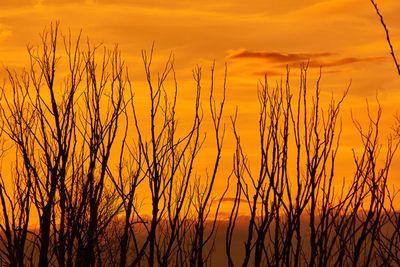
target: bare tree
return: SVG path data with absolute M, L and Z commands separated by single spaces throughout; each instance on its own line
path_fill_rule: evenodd
M 87 51 L 80 51 L 80 34 L 74 44 L 70 35 L 63 38 L 68 70 L 67 75 L 63 81 L 58 77 L 57 67 L 61 58 L 58 50 L 59 26 L 57 22 L 41 34 L 42 46 L 37 48 L 29 47 L 30 67 L 20 76 L 15 75 L 9 71 L 9 84 L 14 93 L 12 100 L 4 97 L 4 106 L 1 111 L 3 119 L 6 123 L 3 129 L 16 146 L 22 164 L 17 166 L 17 190 L 21 212 L 20 223 L 28 223 L 30 199 L 36 208 L 40 223 L 38 237 L 34 242 L 39 248 L 38 266 L 47 266 L 55 260 L 59 266 L 71 265 L 75 261 L 80 264 L 93 265 L 102 258 L 94 256 L 101 253 L 96 250 L 99 236 L 118 210 L 112 201 L 112 191 L 105 193 L 110 170 L 108 162 L 117 131 L 120 116 L 125 108 L 123 92 L 127 84 L 127 77 L 125 73 L 124 64 L 117 49 L 104 51 L 99 71 L 95 57 L 96 48 L 92 49 L 89 43 Z
M 212 228 L 206 236 L 204 227 L 212 202 L 212 192 L 216 178 L 222 149 L 222 142 L 224 133 L 220 133 L 221 118 L 225 99 L 225 84 L 224 88 L 224 96 L 219 108 L 216 107 L 216 102 L 213 95 L 214 67 L 211 72 L 211 91 L 209 100 L 212 119 L 217 142 L 216 157 L 211 176 L 204 187 L 195 179 L 194 166 L 199 151 L 204 141 L 200 128 L 203 117 L 203 113 L 201 105 L 201 69 L 197 68 L 192 72 L 196 85 L 196 92 L 194 102 L 194 116 L 192 126 L 183 134 L 179 134 L 178 121 L 176 115 L 178 84 L 176 80 L 172 57 L 169 58 L 163 70 L 158 76 L 157 82 L 153 82 L 150 68 L 153 55 L 153 47 L 149 54 L 144 50 L 142 54 L 150 95 L 150 120 L 149 139 L 145 140 L 144 135 L 146 131 L 139 120 L 137 113 L 137 107 L 132 105 L 137 138 L 136 152 L 140 155 L 134 158 L 141 158 L 141 164 L 137 165 L 140 173 L 134 177 L 142 177 L 136 182 L 140 182 L 144 179 L 148 182 L 151 198 L 152 212 L 150 222 L 137 213 L 138 221 L 141 221 L 148 234 L 140 248 L 136 248 L 136 258 L 132 261 L 131 266 L 139 264 L 146 255 L 148 265 L 153 266 L 157 264 L 161 266 L 195 264 L 202 266 L 207 259 L 203 254 L 204 246 L 213 236 L 217 219 L 216 214 Z M 165 84 L 169 75 L 172 75 L 173 87 L 171 98 Z M 196 215 L 191 215 L 193 209 Z M 187 262 L 187 257 L 191 258 Z
M 224 191 L 220 197 L 214 202 L 212 195 L 220 161 L 225 133 L 225 124 L 221 129 L 221 123 L 226 95 L 226 87 L 227 67 L 225 64 L 225 71 L 223 87 L 223 94 L 221 102 L 217 105 L 214 96 L 214 77 L 215 61 L 211 70 L 211 86 L 209 100 L 210 111 L 214 129 L 215 136 L 216 154 L 214 165 L 211 170 L 211 175 L 206 177 L 206 183 L 202 184 L 198 181 L 195 186 L 195 192 L 194 203 L 196 214 L 194 219 L 195 223 L 194 235 L 192 238 L 192 246 L 190 256 L 190 266 L 203 266 L 209 261 L 212 250 L 211 249 L 206 252 L 206 245 L 211 244 L 211 248 L 213 245 L 212 241 L 216 227 L 217 219 L 219 208 L 228 188 Z M 200 91 L 201 84 L 200 83 L 202 74 L 201 69 L 198 68 L 192 73 Z M 209 219 L 208 220 L 213 203 L 217 206 L 213 219 Z M 210 229 L 206 229 L 208 223 Z
M 357 266 L 362 258 L 362 264 L 368 264 L 375 255 L 380 232 L 386 221 L 382 216 L 386 197 L 385 191 L 389 169 L 397 144 L 392 147 L 390 139 L 385 161 L 381 169 L 377 169 L 379 143 L 378 136 L 378 128 L 381 111 L 378 111 L 378 119 L 374 121 L 370 115 L 370 126 L 368 131 L 364 132 L 363 128 L 356 120 L 354 122 L 362 137 L 364 153 L 359 157 L 354 154 L 356 169 L 354 178 L 347 181 L 348 191 L 343 188 L 338 194 L 334 186 L 338 181 L 335 175 L 335 161 L 339 145 L 341 128 L 338 119 L 340 106 L 346 94 L 336 103 L 332 100 L 326 111 L 320 105 L 320 78 L 318 79 L 314 95 L 310 98 L 307 94 L 307 67 L 302 69 L 300 88 L 296 102 L 292 102 L 293 96 L 290 90 L 289 71 L 285 83 L 281 82 L 274 89 L 269 89 L 266 79 L 259 91 L 260 113 L 259 125 L 261 157 L 258 175 L 253 175 L 236 129 L 236 116 L 232 118 L 232 122 L 237 145 L 234 161 L 234 174 L 237 179 L 236 195 L 226 234 L 226 248 L 229 265 L 234 267 L 234 260 L 231 253 L 232 243 L 239 207 L 242 202 L 246 203 L 250 212 L 247 235 L 244 245 L 244 254 L 242 266 L 247 266 L 253 259 L 254 265 L 283 266 L 340 266 L 350 264 Z M 293 161 L 289 155 L 296 155 Z

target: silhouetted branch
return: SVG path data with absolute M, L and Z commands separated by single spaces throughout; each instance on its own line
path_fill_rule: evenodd
M 374 7 L 376 12 L 380 19 L 381 24 L 383 27 L 385 31 L 387 42 L 389 46 L 390 50 L 390 53 L 393 59 L 397 70 L 399 75 L 400 75 L 400 66 L 396 58 L 392 44 L 390 38 L 388 29 L 384 21 L 383 17 L 380 12 L 376 3 L 374 0 L 370 0 L 370 1 Z

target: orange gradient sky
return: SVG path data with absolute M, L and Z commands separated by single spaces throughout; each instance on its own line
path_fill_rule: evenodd
M 272 80 L 281 78 L 287 65 L 291 67 L 295 85 L 299 67 L 302 62 L 310 60 L 310 86 L 314 83 L 322 65 L 322 94 L 340 96 L 351 82 L 351 87 L 342 111 L 344 129 L 341 144 L 342 155 L 338 163 L 344 166 L 352 166 L 351 149 L 360 142 L 350 118 L 350 110 L 362 121 L 365 116 L 367 98 L 373 109 L 377 94 L 383 109 L 384 115 L 382 123 L 382 143 L 394 123 L 394 114 L 400 111 L 400 80 L 390 56 L 383 29 L 369 0 L 268 0 L 244 1 L 238 0 L 170 1 L 144 0 L 140 1 L 118 0 L 113 1 L 99 0 L 36 0 L 1 0 L 0 5 L 0 64 L 18 69 L 28 64 L 26 44 L 36 45 L 40 43 L 39 33 L 53 21 L 59 20 L 64 31 L 69 28 L 76 34 L 82 29 L 85 36 L 89 36 L 91 41 L 112 45 L 118 43 L 130 71 L 134 87 L 140 85 L 144 67 L 141 61 L 141 49 L 149 49 L 155 41 L 155 63 L 165 61 L 170 53 L 174 54 L 178 81 L 181 85 L 194 87 L 191 70 L 197 65 L 204 66 L 207 71 L 215 58 L 217 66 L 217 80 L 222 81 L 224 63 L 228 62 L 228 92 L 226 117 L 233 114 L 235 106 L 239 108 L 240 133 L 247 137 L 256 136 L 258 107 L 256 94 L 257 82 L 266 72 Z M 400 54 L 400 0 L 378 0 L 378 4 L 388 26 L 395 49 Z M 257 138 L 247 138 L 244 145 L 250 156 L 257 153 L 252 147 L 256 146 Z M 232 148 L 224 152 L 224 168 L 230 168 Z M 183 108 L 192 105 L 190 94 L 182 93 Z M 393 174 L 400 174 L 397 170 L 400 162 L 397 158 L 394 163 Z M 228 135 L 226 146 L 232 147 L 231 140 Z M 226 182 L 221 181 L 217 185 L 221 190 Z

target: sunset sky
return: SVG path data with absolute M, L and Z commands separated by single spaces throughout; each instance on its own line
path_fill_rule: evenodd
M 155 41 L 155 65 L 164 62 L 170 53 L 174 54 L 178 81 L 183 87 L 194 86 L 191 70 L 197 65 L 203 66 L 206 75 L 214 59 L 217 67 L 217 79 L 221 85 L 224 63 L 228 63 L 228 92 L 226 117 L 232 115 L 236 105 L 239 109 L 240 132 L 247 137 L 256 134 L 258 105 L 256 92 L 257 82 L 266 72 L 272 81 L 281 79 L 287 65 L 291 68 L 292 77 L 295 85 L 300 63 L 310 60 L 310 86 L 314 84 L 321 65 L 323 95 L 341 96 L 351 81 L 351 87 L 342 112 L 344 130 L 341 143 L 342 156 L 339 163 L 352 165 L 351 148 L 359 144 L 359 139 L 351 122 L 350 111 L 362 121 L 365 116 L 367 98 L 372 108 L 376 104 L 375 97 L 378 96 L 384 112 L 382 138 L 383 143 L 394 122 L 394 114 L 400 111 L 400 80 L 389 52 L 383 29 L 369 0 L 264 0 L 250 1 L 230 0 L 178 1 L 174 0 L 166 1 L 146 0 L 140 1 L 118 0 L 114 1 L 98 0 L 44 1 L 16 0 L 1 0 L 0 5 L 0 65 L 19 69 L 28 64 L 26 45 L 38 45 L 40 32 L 51 23 L 58 20 L 64 33 L 69 27 L 74 35 L 82 28 L 84 36 L 89 36 L 91 41 L 111 46 L 118 43 L 131 74 L 134 87 L 139 88 L 142 83 L 143 67 L 141 60 L 141 49 L 149 49 Z M 396 0 L 376 0 L 389 28 L 395 51 L 400 55 L 400 2 Z M 189 108 L 192 104 L 190 94 L 183 93 L 181 102 Z M 252 148 L 258 138 L 249 138 L 247 151 L 250 155 L 256 153 Z M 225 167 L 229 167 L 231 156 L 227 151 Z M 398 158 L 393 168 L 394 173 L 400 167 Z M 222 182 L 218 185 L 223 188 Z

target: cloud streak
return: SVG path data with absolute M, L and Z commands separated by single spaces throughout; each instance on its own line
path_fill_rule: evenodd
M 317 68 L 321 66 L 324 67 L 330 67 L 341 66 L 355 63 L 368 62 L 375 62 L 385 60 L 385 57 L 363 57 L 359 58 L 355 57 L 344 57 L 346 58 L 341 58 L 336 60 L 328 61 L 326 61 L 310 60 L 309 67 Z
M 353 57 L 331 58 L 337 54 L 328 52 L 314 53 L 287 53 L 279 52 L 259 51 L 255 51 L 241 50 L 243 51 L 236 52 L 228 56 L 228 59 L 238 60 L 245 59 L 256 59 L 265 60 L 271 63 L 278 63 L 280 67 L 287 65 L 291 67 L 295 66 L 296 67 L 303 63 L 308 63 L 308 67 L 314 68 L 325 67 L 330 67 L 341 66 L 355 63 L 366 62 L 372 62 L 381 61 L 385 59 L 384 57 Z
M 263 52 L 243 50 L 233 54 L 228 57 L 230 59 L 247 59 L 245 58 L 265 59 L 271 62 L 287 62 L 302 61 L 306 61 L 312 58 L 316 58 L 332 56 L 334 54 L 326 52 L 322 53 L 293 53 L 269 52 Z
M 254 75 L 258 76 L 262 76 L 266 75 L 270 77 L 273 76 L 282 76 L 283 74 L 282 72 L 273 70 L 266 70 L 264 71 L 258 71 L 251 73 Z

